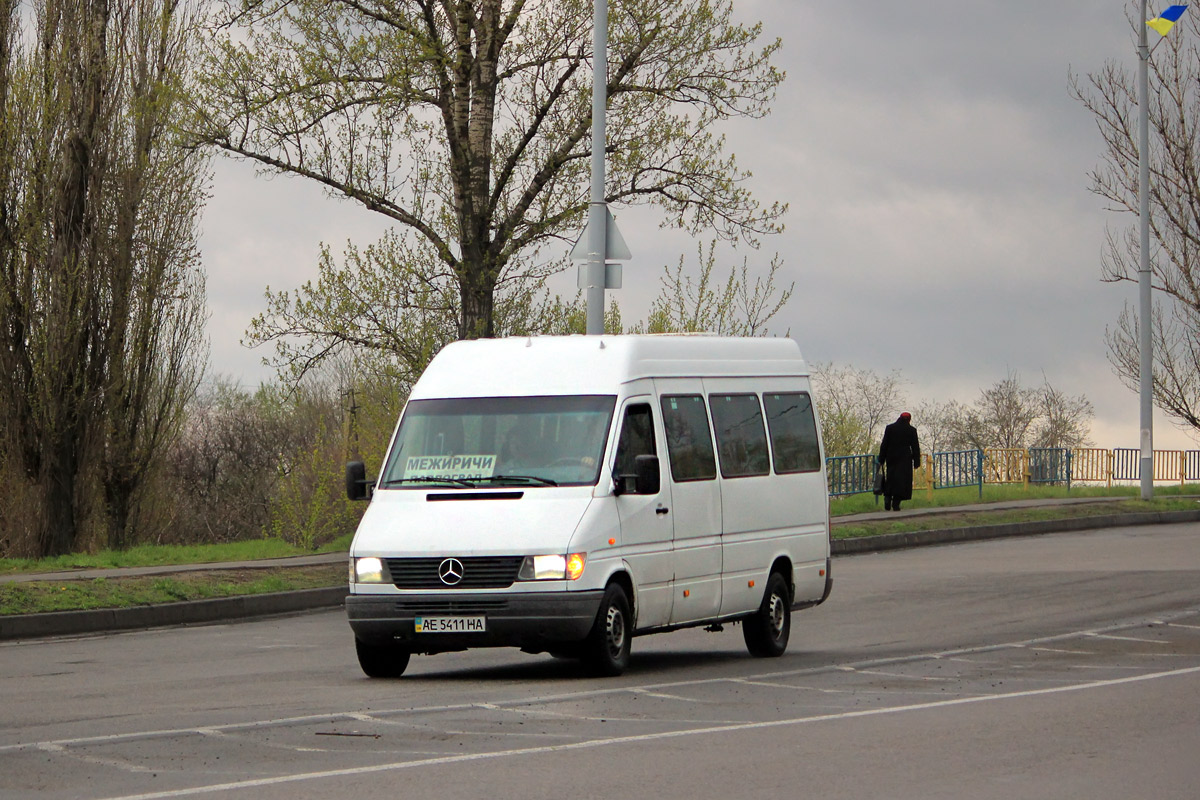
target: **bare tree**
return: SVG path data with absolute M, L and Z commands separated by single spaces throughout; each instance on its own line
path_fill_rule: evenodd
M 1200 430 L 1200 283 L 1200 165 L 1195 156 L 1195 143 L 1200 131 L 1200 29 L 1195 16 L 1185 15 L 1171 36 L 1155 44 L 1149 65 L 1150 95 L 1148 109 L 1149 128 L 1151 264 L 1155 305 L 1152 322 L 1154 403 L 1185 429 Z M 1133 73 L 1119 63 L 1108 63 L 1084 79 L 1071 75 L 1072 93 L 1094 117 L 1104 141 L 1103 163 L 1091 173 L 1091 190 L 1106 201 L 1110 209 L 1128 214 L 1132 224 L 1124 231 L 1110 232 L 1102 266 L 1104 281 L 1137 283 L 1141 241 L 1134 221 L 1139 213 L 1138 168 L 1138 104 Z M 1132 391 L 1141 387 L 1137 312 L 1127 306 L 1106 336 L 1113 370 Z M 1127 4 L 1127 15 L 1134 31 L 1144 27 L 1137 2 Z
M 767 275 L 756 278 L 751 285 L 748 259 L 744 258 L 740 268 L 731 268 L 724 282 L 715 281 L 713 273 L 716 263 L 716 242 L 711 242 L 706 249 L 702 243 L 697 246 L 698 272 L 694 280 L 685 270 L 685 261 L 682 255 L 674 268 L 666 267 L 660 281 L 660 292 L 651 308 L 645 325 L 633 326 L 630 333 L 644 329 L 650 332 L 704 332 L 734 336 L 761 336 L 767 332 L 767 323 L 789 302 L 795 283 L 780 289 L 775 282 L 781 263 L 777 256 L 771 260 Z
M 1016 372 L 1009 372 L 1005 378 L 982 390 L 976 401 L 970 406 L 952 401 L 945 409 L 945 433 L 948 446 L 957 449 L 1053 447 L 1069 448 L 1086 445 L 1093 411 L 1090 402 L 1083 396 L 1070 396 L 1052 386 L 1047 378 L 1041 387 L 1025 387 Z
M 953 450 L 961 442 L 954 439 L 949 432 L 951 428 L 949 421 L 955 408 L 953 402 L 942 402 L 926 399 L 918 402 L 911 408 L 914 426 L 918 426 L 922 451 L 929 454 Z
M 874 452 L 881 438 L 884 425 L 899 413 L 900 407 L 906 402 L 903 387 L 904 381 L 899 371 L 893 371 L 885 375 L 879 375 L 870 370 L 855 368 L 851 366 L 836 367 L 829 363 L 815 363 L 812 368 L 815 401 L 818 409 L 826 454 L 830 456 L 856 455 Z
M 182 434 L 172 441 L 164 469 L 168 491 L 176 497 L 173 529 L 183 542 L 224 542 L 262 536 L 269 525 L 280 476 L 286 470 L 285 457 L 299 448 L 300 435 L 291 423 L 289 409 L 267 393 L 251 394 L 220 378 L 190 401 Z

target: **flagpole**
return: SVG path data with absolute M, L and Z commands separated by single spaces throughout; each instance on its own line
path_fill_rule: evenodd
M 1140 253 L 1138 273 L 1139 301 L 1140 452 L 1140 492 L 1142 500 L 1151 500 L 1153 496 L 1153 416 L 1152 395 L 1153 387 L 1151 326 L 1152 322 L 1151 276 L 1149 258 L 1149 196 L 1148 74 L 1149 50 L 1147 39 L 1147 24 L 1139 25 L 1137 86 L 1139 107 L 1138 134 Z M 1141 21 L 1146 22 L 1147 0 L 1141 0 Z

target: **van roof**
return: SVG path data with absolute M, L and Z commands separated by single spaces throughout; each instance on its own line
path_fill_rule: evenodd
M 446 346 L 432 361 L 412 391 L 411 398 L 576 394 L 613 394 L 620 384 L 647 377 L 706 377 L 807 376 L 809 372 L 796 342 L 789 338 L 759 338 L 682 334 L 609 336 L 541 336 L 459 341 Z

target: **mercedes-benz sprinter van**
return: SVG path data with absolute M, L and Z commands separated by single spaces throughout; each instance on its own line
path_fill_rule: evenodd
M 738 623 L 754 656 L 779 656 L 788 645 L 792 611 L 824 602 L 831 590 L 829 520 L 824 459 L 807 369 L 794 340 L 774 338 L 734 338 L 700 335 L 538 337 L 460 341 L 438 353 L 411 392 L 376 480 L 367 482 L 361 462 L 347 467 L 347 490 L 352 498 L 371 497 L 350 549 L 348 613 L 362 670 L 371 677 L 398 677 L 412 656 L 496 645 L 581 658 L 595 674 L 618 675 L 628 666 L 632 637 L 686 627 Z

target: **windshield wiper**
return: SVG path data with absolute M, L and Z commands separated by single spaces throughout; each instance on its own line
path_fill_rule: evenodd
M 526 483 L 548 486 L 558 486 L 559 484 L 553 480 L 536 476 L 503 474 L 477 479 L 481 482 L 503 482 Z
M 442 477 L 428 476 L 420 476 L 418 477 L 413 477 L 393 479 L 386 481 L 383 485 L 384 487 L 407 483 L 421 483 L 456 486 L 466 488 L 473 488 L 476 484 L 472 481 Z

